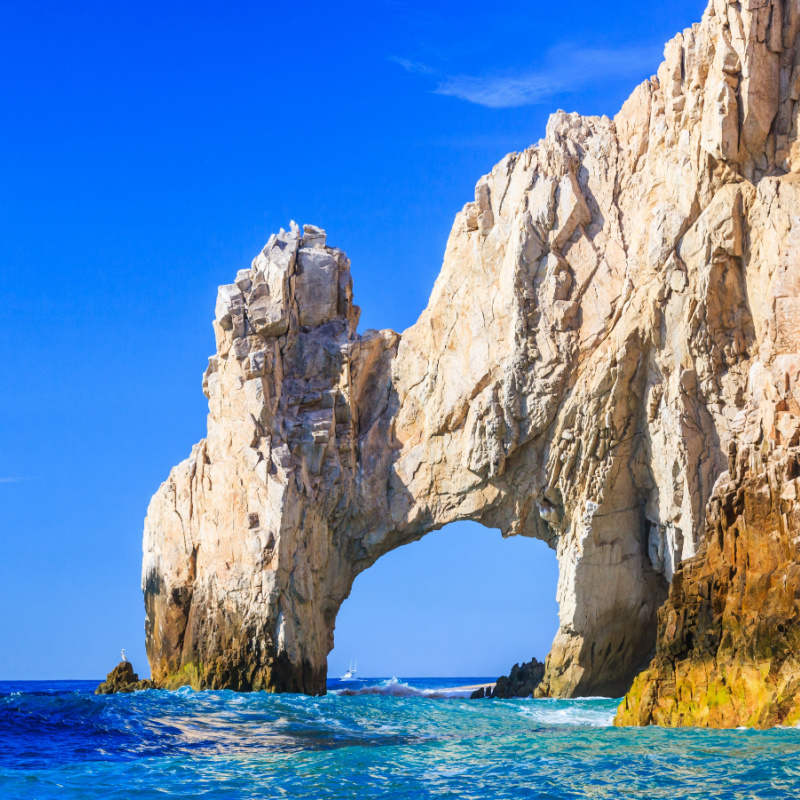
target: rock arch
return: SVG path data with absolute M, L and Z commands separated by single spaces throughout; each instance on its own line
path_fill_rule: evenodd
M 791 3 L 786 16 L 772 17 L 769 3 L 753 10 L 712 1 L 702 22 L 670 41 L 657 76 L 639 86 L 614 119 L 556 113 L 539 145 L 505 157 L 476 187 L 475 198 L 457 216 L 429 305 L 409 331 L 357 331 L 349 260 L 313 225 L 279 232 L 234 283 L 219 289 L 214 326 L 218 345 L 203 381 L 209 401 L 208 435 L 173 472 L 150 503 L 145 524 L 143 573 L 147 643 L 153 678 L 159 684 L 323 693 L 336 613 L 357 574 L 390 550 L 455 520 L 472 519 L 511 535 L 535 536 L 555 548 L 560 563 L 560 624 L 540 691 L 554 695 L 621 694 L 653 653 L 657 613 L 678 562 L 696 553 L 704 512 L 747 403 L 749 371 L 775 326 L 765 299 L 769 268 L 751 264 L 752 254 L 776 248 L 781 235 L 755 230 L 747 220 L 768 208 L 787 225 L 796 185 L 779 177 L 791 168 L 794 109 L 791 81 L 778 82 L 782 43 L 789 68 L 800 15 Z
M 643 504 L 628 465 L 638 445 L 637 409 L 627 398 L 643 391 L 647 378 L 639 335 L 634 334 L 612 366 L 604 353 L 598 370 L 579 370 L 578 326 L 552 325 L 553 301 L 530 318 L 523 281 L 535 292 L 533 270 L 544 257 L 540 236 L 523 221 L 511 234 L 500 221 L 484 232 L 470 225 L 483 197 L 490 197 L 492 181 L 480 183 L 477 202 L 460 214 L 430 305 L 416 325 L 401 336 L 389 331 L 355 333 L 358 309 L 353 306 L 349 262 L 341 251 L 327 247 L 323 231 L 310 226 L 279 233 L 234 284 L 220 288 L 214 325 L 218 344 L 203 383 L 210 405 L 208 436 L 174 472 L 153 499 L 146 522 L 144 577 L 148 646 L 154 678 L 159 684 L 323 692 L 336 615 L 356 576 L 387 552 L 456 520 L 472 519 L 505 533 L 542 538 L 559 551 L 561 630 L 548 665 L 548 691 L 616 694 L 625 689 L 652 649 L 656 609 L 665 596 L 666 582 L 649 561 Z M 531 338 L 551 354 L 547 360 L 531 348 Z M 593 405 L 586 420 L 585 392 Z

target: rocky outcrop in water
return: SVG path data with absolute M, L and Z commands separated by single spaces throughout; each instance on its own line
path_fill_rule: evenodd
M 512 668 L 509 675 L 499 677 L 494 686 L 482 687 L 471 694 L 471 699 L 490 698 L 524 698 L 533 696 L 544 676 L 545 666 L 534 657 L 531 661 L 521 664 L 515 664 Z
M 661 721 L 655 710 L 682 692 L 680 664 L 698 664 L 715 649 L 696 650 L 698 620 L 719 618 L 720 647 L 762 674 L 749 632 L 728 638 L 722 601 L 754 579 L 777 609 L 784 608 L 770 582 L 778 563 L 788 569 L 795 555 L 788 545 L 766 560 L 745 560 L 746 582 L 708 583 L 709 607 L 687 599 L 689 569 L 718 579 L 737 565 L 702 542 L 704 530 L 720 530 L 705 508 L 721 508 L 731 479 L 751 487 L 772 475 L 793 445 L 800 307 L 797 264 L 800 221 L 798 114 L 800 93 L 800 0 L 712 1 L 700 22 L 668 43 L 658 74 L 638 87 L 614 119 L 556 113 L 538 145 L 507 156 L 476 187 L 475 198 L 457 216 L 431 300 L 417 323 L 401 335 L 388 331 L 357 333 L 349 260 L 314 226 L 278 233 L 232 284 L 220 288 L 214 324 L 217 346 L 203 382 L 209 401 L 208 435 L 170 475 L 151 501 L 145 526 L 143 571 L 148 655 L 156 684 L 322 693 L 337 611 L 359 573 L 387 552 L 455 520 L 473 519 L 504 534 L 540 538 L 555 549 L 559 562 L 560 624 L 538 693 L 562 696 L 624 694 L 660 644 L 644 707 L 631 698 L 629 722 Z M 773 539 L 776 506 L 762 503 L 745 525 L 754 549 Z M 751 453 L 746 474 L 731 478 L 730 448 Z M 675 577 L 671 600 L 683 628 L 656 616 Z M 724 517 L 724 531 L 745 529 Z
M 106 680 L 96 688 L 95 693 L 97 695 L 120 693 L 130 693 L 136 691 L 156 688 L 155 684 L 151 680 L 147 679 L 140 680 L 138 676 L 134 671 L 131 663 L 126 661 L 121 661 L 107 676 Z

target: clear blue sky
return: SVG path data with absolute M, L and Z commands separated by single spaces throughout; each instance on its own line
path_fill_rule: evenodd
M 142 523 L 149 497 L 205 431 L 206 402 L 201 391 L 201 374 L 214 347 L 211 323 L 217 285 L 229 281 L 289 219 L 320 225 L 352 258 L 356 300 L 363 308 L 362 327 L 408 328 L 423 308 L 438 271 L 454 215 L 473 195 L 475 181 L 506 154 L 541 139 L 551 110 L 614 114 L 634 86 L 657 69 L 664 41 L 702 15 L 703 0 L 650 4 L 638 2 L 404 2 L 400 0 L 361 2 L 40 2 L 29 0 L 0 9 L 0 281 L 3 376 L 0 386 L 0 679 L 99 678 L 112 667 L 124 645 L 141 673 L 147 674 L 139 580 Z M 519 659 L 545 655 L 556 626 L 555 555 L 539 542 L 503 540 L 497 532 L 466 524 L 448 528 L 386 557 L 358 580 L 342 611 L 330 667 L 335 674 L 357 656 L 363 673 L 389 675 L 497 675 Z

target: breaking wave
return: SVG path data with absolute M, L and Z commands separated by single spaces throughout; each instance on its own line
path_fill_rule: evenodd
M 471 693 L 472 688 L 417 688 L 396 678 L 390 678 L 376 684 L 372 684 L 357 688 L 346 687 L 341 689 L 333 689 L 331 693 L 340 696 L 384 696 L 404 698 L 420 697 L 434 699 L 443 699 L 468 698 Z

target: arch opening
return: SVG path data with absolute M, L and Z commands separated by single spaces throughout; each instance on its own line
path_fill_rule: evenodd
M 357 577 L 348 599 L 343 602 L 336 620 L 333 649 L 328 656 L 328 679 L 338 678 L 357 659 L 360 675 L 366 678 L 493 678 L 507 673 L 512 664 L 535 657 L 543 662 L 558 630 L 558 605 L 556 599 L 558 567 L 555 553 L 542 541 L 523 536 L 501 537 L 500 532 L 470 521 L 454 522 L 414 542 L 390 551 Z

